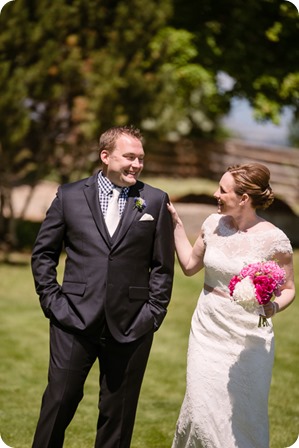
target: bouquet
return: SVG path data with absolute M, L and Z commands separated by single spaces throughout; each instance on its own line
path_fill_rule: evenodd
M 229 290 L 233 300 L 243 306 L 246 310 L 258 312 L 261 307 L 269 302 L 274 295 L 276 297 L 280 295 L 280 286 L 284 284 L 286 280 L 285 270 L 279 267 L 279 265 L 274 261 L 268 261 L 264 262 L 259 262 L 246 265 L 240 272 L 239 274 L 232 277 L 229 284 Z M 260 315 L 258 327 L 269 326 L 268 322 L 265 316 Z

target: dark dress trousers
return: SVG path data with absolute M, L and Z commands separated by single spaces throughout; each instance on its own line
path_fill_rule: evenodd
M 174 249 L 172 219 L 167 209 L 168 195 L 164 192 L 139 181 L 129 189 L 129 196 L 120 222 L 113 237 L 109 236 L 100 207 L 97 174 L 90 178 L 60 187 L 41 227 L 32 253 L 32 267 L 35 284 L 45 316 L 50 319 L 50 359 L 48 385 L 43 397 L 41 411 L 33 443 L 34 448 L 58 448 L 63 446 L 65 429 L 70 422 L 83 395 L 83 385 L 94 360 L 99 359 L 100 367 L 100 386 L 99 415 L 95 447 L 100 448 L 129 448 L 139 393 L 154 333 L 163 322 L 171 295 L 173 277 Z M 66 254 L 63 280 L 61 286 L 57 280 L 57 267 L 63 248 Z M 147 206 L 141 210 L 135 207 L 135 198 L 142 198 Z

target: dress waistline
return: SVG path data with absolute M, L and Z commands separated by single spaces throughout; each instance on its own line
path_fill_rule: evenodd
M 212 287 L 204 283 L 204 290 L 208 291 L 209 292 L 213 292 L 211 293 L 215 294 L 224 298 L 230 299 L 230 297 L 227 292 L 224 291 L 219 288 Z

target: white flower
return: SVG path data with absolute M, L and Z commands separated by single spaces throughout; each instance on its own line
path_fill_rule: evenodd
M 235 288 L 232 296 L 234 301 L 235 301 L 244 307 L 248 311 L 256 309 L 258 305 L 255 294 L 255 288 L 252 281 L 250 277 L 246 277 L 243 279 L 235 285 Z

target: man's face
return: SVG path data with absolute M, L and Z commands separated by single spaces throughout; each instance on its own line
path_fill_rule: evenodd
M 122 135 L 117 140 L 115 149 L 111 152 L 104 150 L 101 153 L 101 159 L 103 163 L 103 174 L 114 184 L 121 187 L 129 187 L 135 184 L 143 168 L 144 152 L 142 144 L 139 140 L 128 135 Z

